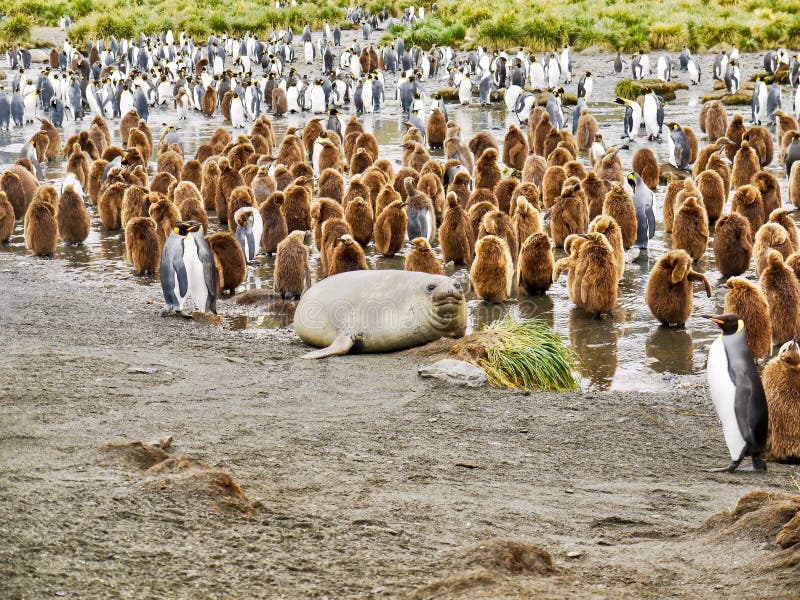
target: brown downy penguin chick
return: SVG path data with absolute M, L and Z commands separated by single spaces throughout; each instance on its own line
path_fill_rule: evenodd
M 274 272 L 274 288 L 284 299 L 293 298 L 299 298 L 305 290 L 311 286 L 310 269 L 308 262 L 309 251 L 304 241 L 307 233 L 299 230 L 291 233 L 278 244 Z
M 789 201 L 796 207 L 800 207 L 800 161 L 795 161 L 791 168 L 788 187 Z
M 477 240 L 475 251 L 475 258 L 470 271 L 472 285 L 478 297 L 487 302 L 501 302 L 506 300 L 511 296 L 514 276 L 514 264 L 506 242 L 502 238 L 492 235 L 488 235 Z
M 626 191 L 621 183 L 614 183 L 604 198 L 602 214 L 612 217 L 618 224 L 622 234 L 623 246 L 626 251 L 636 242 L 638 221 L 632 197 Z
M 183 167 L 183 159 L 181 155 L 174 150 L 168 150 L 158 156 L 157 163 L 157 172 L 163 172 L 170 173 L 176 179 L 180 178 Z
M 748 142 L 743 141 L 739 149 L 736 153 L 733 163 L 733 167 L 731 183 L 734 190 L 742 186 L 750 184 L 753 176 L 761 170 L 758 155 Z
M 217 188 L 221 172 L 219 164 L 216 160 L 209 160 L 204 163 L 202 180 L 200 189 L 203 200 L 203 205 L 206 210 L 215 210 L 216 206 L 216 198 Z
M 766 220 L 766 216 L 761 195 L 757 187 L 750 185 L 743 185 L 737 189 L 732 199 L 731 206 L 731 212 L 737 212 L 747 218 L 750 224 L 751 235 L 751 239 L 754 239 L 754 235 Z
M 344 195 L 345 188 L 344 179 L 341 173 L 334 169 L 326 169 L 321 173 L 318 181 L 319 191 L 319 197 L 330 198 L 340 203 L 342 202 Z
M 305 185 L 295 183 L 288 186 L 284 191 L 285 200 L 282 208 L 287 225 L 287 229 L 290 233 L 295 230 L 307 231 L 311 229 L 311 193 Z
M 722 178 L 725 185 L 726 198 L 731 189 L 731 182 L 732 176 L 730 164 L 720 151 L 711 155 L 708 160 L 706 167 L 707 170 L 712 170 L 718 173 Z
M 371 166 L 374 161 L 374 157 L 364 148 L 357 148 L 349 162 L 349 171 L 351 175 L 361 174 L 362 173 Z
M 528 144 L 521 130 L 515 124 L 510 125 L 503 141 L 502 156 L 502 162 L 510 168 L 521 171 L 524 167 L 529 151 Z
M 788 210 L 784 208 L 779 208 L 772 211 L 769 215 L 768 222 L 780 224 L 785 230 L 792 248 L 792 252 L 800 251 L 800 242 L 798 239 L 798 235 L 796 223 L 789 214 Z
M 539 190 L 535 184 L 531 183 L 523 183 L 517 187 L 511 197 L 510 204 L 510 209 L 512 216 L 514 211 L 516 210 L 516 202 L 519 197 L 524 197 L 532 206 L 538 210 L 542 210 L 539 202 L 540 194 Z
M 14 232 L 15 224 L 15 215 L 13 207 L 8 200 L 5 192 L 0 191 L 0 243 L 6 243 Z
M 497 163 L 498 153 L 497 149 L 493 148 L 487 148 L 480 156 L 476 162 L 475 169 L 475 188 L 493 190 L 495 186 L 502 178 L 502 174 Z
M 493 149 L 497 153 L 499 153 L 499 146 L 491 133 L 484 131 L 480 131 L 472 138 L 468 144 L 469 149 L 475 157 L 479 159 L 487 149 Z M 494 158 L 496 162 L 498 154 L 494 154 Z
M 288 111 L 288 102 L 285 91 L 277 86 L 272 89 L 272 111 L 274 116 L 279 117 L 285 115 Z
M 721 275 L 728 277 L 742 274 L 749 268 L 752 252 L 752 236 L 749 221 L 738 213 L 731 213 L 721 217 L 716 224 L 713 245 L 715 264 Z
M 565 165 L 573 160 L 573 157 L 567 149 L 562 147 L 557 147 L 548 155 L 547 160 L 548 166 L 560 166 L 564 167 Z
M 149 190 L 145 187 L 141 185 L 132 185 L 126 189 L 122 197 L 122 207 L 120 211 L 120 223 L 123 228 L 127 226 L 128 222 L 135 217 L 146 217 L 150 215 L 150 199 L 148 198 Z
M 345 218 L 351 229 L 353 238 L 361 247 L 365 247 L 372 239 L 374 227 L 374 217 L 371 205 L 368 201 L 358 195 L 352 201 L 348 202 L 345 212 Z
M 376 215 L 376 219 L 386 207 L 396 201 L 402 202 L 402 198 L 399 192 L 389 183 L 387 183 L 380 192 L 376 200 L 376 205 L 374 214 Z
M 696 197 L 690 196 L 676 213 L 672 237 L 673 249 L 683 249 L 696 261 L 702 257 L 706 251 L 709 235 L 707 212 L 697 201 Z
M 545 172 L 543 179 L 543 205 L 545 209 L 549 209 L 558 198 L 560 197 L 564 183 L 566 180 L 566 172 L 562 166 L 549 166 Z
M 90 162 L 88 156 L 84 153 L 79 144 L 75 143 L 73 146 L 67 162 L 66 172 L 74 174 L 80 183 L 82 188 L 86 188 L 87 186 L 90 168 Z
M 394 175 L 393 186 L 400 194 L 402 199 L 405 201 L 407 196 L 405 185 L 405 181 L 407 178 L 411 178 L 416 186 L 419 179 L 419 173 L 411 168 L 403 167 Z
M 202 97 L 201 104 L 201 112 L 204 116 L 209 117 L 213 116 L 218 104 L 218 98 L 216 90 L 210 85 L 206 87 L 206 88 Z
M 369 196 L 369 191 L 364 184 L 360 175 L 356 175 L 351 177 L 348 187 L 342 200 L 342 206 L 346 209 L 349 203 L 358 197 L 365 198 Z M 414 179 L 409 178 L 413 185 Z
M 599 130 L 599 125 L 596 119 L 589 113 L 588 108 L 583 107 L 578 121 L 576 137 L 579 151 L 588 151 L 591 147 Z
M 53 124 L 47 119 L 39 117 L 41 123 L 40 127 L 40 131 L 44 133 L 48 140 L 46 148 L 45 156 L 48 161 L 54 160 L 58 157 L 62 144 L 60 134 Z
M 703 199 L 694 181 L 691 177 L 687 177 L 684 181 L 683 189 L 679 191 L 674 201 L 674 211 L 677 212 L 683 204 L 689 197 L 693 197 L 697 200 L 698 204 L 704 207 Z
M 427 239 L 420 237 L 411 240 L 412 248 L 406 256 L 404 263 L 404 269 L 407 271 L 422 272 L 437 275 L 444 275 L 444 271 L 440 262 L 435 255 Z
M 800 253 L 795 252 L 785 261 L 786 265 L 790 267 L 793 271 L 800 282 Z
M 432 111 L 428 119 L 426 126 L 426 137 L 428 144 L 431 149 L 442 149 L 446 135 L 446 121 L 444 115 L 438 107 L 433 107 Z
M 587 171 L 583 164 L 576 160 L 571 160 L 563 166 L 565 170 L 567 177 L 575 177 L 581 180 L 585 179 L 587 175 Z
M 703 147 L 698 154 L 698 158 L 692 167 L 693 176 L 696 177 L 705 170 L 707 169 L 707 165 L 709 160 L 712 155 L 719 152 L 722 147 L 714 142 Z
M 245 185 L 241 185 L 234 189 L 228 200 L 228 218 L 227 223 L 229 231 L 234 232 L 237 230 L 237 223 L 235 217 L 236 212 L 243 207 L 258 207 L 255 203 L 253 193 L 250 187 Z
M 47 160 L 47 155 L 49 144 L 49 139 L 45 131 L 38 130 L 29 140 L 31 145 L 34 149 L 37 162 L 42 163 Z
M 614 218 L 610 216 L 601 214 L 594 218 L 589 225 L 589 232 L 595 232 L 603 234 L 609 242 L 612 248 L 618 279 L 621 280 L 624 274 L 625 262 L 625 254 L 621 230 L 618 224 Z
M 768 412 L 770 449 L 766 457 L 767 460 L 792 464 L 800 464 L 800 346 L 796 340 L 789 340 L 781 347 L 777 357 L 769 362 L 763 373 L 763 383 Z
M 761 287 L 741 277 L 731 277 L 726 284 L 727 290 L 724 301 L 724 313 L 729 314 L 738 314 L 745 324 L 746 342 L 755 358 L 763 358 L 771 355 L 772 345 L 772 328 L 769 303 Z
M 218 275 L 218 294 L 227 291 L 231 295 L 235 294 L 236 288 L 246 281 L 247 269 L 246 260 L 241 246 L 234 236 L 228 232 L 220 232 L 204 236 L 211 249 Z
M 326 138 L 321 141 L 322 147 L 319 153 L 318 164 L 320 173 L 327 168 L 331 168 L 341 172 L 343 171 L 343 159 L 341 149 L 329 139 Z
M 531 152 L 535 152 L 535 131 L 540 122 L 542 117 L 545 112 L 544 108 L 540 106 L 536 106 L 531 110 L 528 121 L 526 133 L 529 147 Z
M 735 113 L 731 119 L 726 130 L 725 137 L 731 142 L 725 145 L 725 154 L 732 163 L 741 144 L 744 135 L 746 131 L 743 118 L 741 114 Z
M 760 126 L 753 126 L 743 136 L 743 144 L 746 140 L 754 150 L 759 160 L 759 166 L 763 168 L 771 164 L 774 157 L 774 145 L 771 132 L 765 128 Z
M 639 174 L 642 179 L 651 190 L 655 191 L 659 183 L 660 171 L 658 162 L 654 152 L 650 148 L 642 147 L 635 152 L 632 161 L 632 171 Z
M 9 169 L 0 175 L 0 190 L 6 194 L 6 198 L 14 210 L 15 218 L 22 218 L 33 196 L 33 193 L 29 197 L 24 188 L 24 186 L 18 173 Z
M 134 271 L 138 274 L 154 274 L 158 272 L 161 254 L 161 245 L 156 223 L 148 217 L 137 216 L 132 218 L 125 227 L 126 258 L 133 266 Z
M 387 206 L 378 216 L 375 222 L 373 237 L 374 237 L 376 251 L 380 254 L 389 257 L 393 256 L 403 247 L 405 240 L 407 225 L 407 216 L 403 206 L 402 200 L 396 200 Z
M 110 231 L 120 230 L 121 226 L 121 218 L 122 200 L 127 186 L 123 183 L 117 182 L 107 187 L 102 194 L 98 206 L 98 211 L 101 222 L 104 228 Z
M 654 317 L 667 327 L 675 324 L 679 327 L 683 327 L 691 314 L 693 305 L 693 281 L 701 281 L 704 285 L 709 298 L 712 294 L 710 284 L 705 276 L 692 270 L 692 258 L 683 250 L 671 250 L 665 254 L 657 261 L 650 274 L 645 291 L 645 301 Z
M 595 166 L 595 170 L 600 178 L 611 183 L 619 182 L 621 183 L 624 181 L 621 162 L 617 149 L 611 148 L 606 153 Z
M 545 141 L 554 128 L 550 121 L 549 113 L 543 113 L 535 128 L 534 134 L 533 145 L 534 153 L 540 156 L 545 156 Z
M 90 201 L 93 206 L 97 206 L 100 197 L 101 189 L 103 182 L 103 175 L 108 162 L 104 159 L 98 159 L 92 163 L 89 173 L 89 177 L 87 185 L 87 191 Z
M 214 198 L 214 209 L 220 224 L 224 224 L 228 222 L 228 200 L 237 187 L 244 185 L 244 183 L 239 172 L 231 166 L 229 160 L 225 157 L 221 157 L 219 161 L 220 174 L 217 180 L 216 190 Z
M 699 145 L 697 137 L 695 133 L 692 128 L 687 126 L 683 126 L 682 129 L 687 139 L 688 144 L 690 152 L 689 161 L 690 164 L 694 164 L 697 158 Z
M 795 118 L 780 109 L 777 109 L 773 111 L 772 115 L 776 117 L 777 127 L 776 134 L 779 141 L 790 131 L 800 131 L 800 126 Z
M 665 233 L 671 233 L 673 228 L 674 218 L 675 204 L 678 194 L 682 192 L 685 184 L 684 180 L 675 180 L 668 184 L 663 206 L 663 220 Z
M 374 210 L 377 205 L 377 199 L 383 188 L 387 184 L 388 180 L 383 171 L 373 166 L 364 172 L 362 180 L 369 191 L 369 200 Z M 320 195 L 322 195 L 322 189 L 320 189 Z
M 548 157 L 558 148 L 563 140 L 559 131 L 552 128 L 544 141 L 543 156 Z
M 190 181 L 196 186 L 198 190 L 201 189 L 203 168 L 201 163 L 195 159 L 190 159 L 183 164 L 179 179 L 182 181 Z
M 177 183 L 174 192 L 174 202 L 181 216 L 182 220 L 199 222 L 203 227 L 203 231 L 208 231 L 209 226 L 207 213 L 203 205 L 201 195 L 195 185 L 188 181 Z
M 530 295 L 545 293 L 552 285 L 552 275 L 554 263 L 553 254 L 550 240 L 545 233 L 540 232 L 529 235 L 522 245 L 520 252 L 518 263 L 517 278 L 520 288 Z
M 350 228 L 345 220 L 337 217 L 330 217 L 324 221 L 322 228 L 322 232 L 320 252 L 320 263 L 323 275 L 327 276 L 331 274 L 331 270 L 333 254 L 336 243 L 342 236 L 347 235 L 352 236 Z
M 348 122 L 345 127 L 345 136 L 352 132 L 364 133 L 363 125 L 358 121 L 357 117 L 353 115 Z
M 540 212 L 523 196 L 516 198 L 516 207 L 513 218 L 514 228 L 518 242 L 522 245 L 528 237 L 532 235 L 543 231 L 541 216 Z
M 471 177 L 465 172 L 459 171 L 454 177 L 447 189 L 448 193 L 454 193 L 462 207 L 466 208 L 471 195 L 470 187 L 471 183 Z
M 269 256 L 276 252 L 280 243 L 288 236 L 288 227 L 282 209 L 285 199 L 284 192 L 274 192 L 268 198 L 259 205 L 259 213 L 262 219 L 263 225 L 263 229 L 260 242 L 261 250 Z
M 123 147 L 127 147 L 129 133 L 131 129 L 135 128 L 139 120 L 139 116 L 135 109 L 131 109 L 129 112 L 122 116 L 119 127 L 120 129 L 121 142 Z
M 441 178 L 431 171 L 421 175 L 417 185 L 417 189 L 428 196 L 431 200 L 433 204 L 436 219 L 436 223 L 440 223 L 445 203 L 445 197 L 444 190 Z
M 786 265 L 780 252 L 769 249 L 767 253 L 766 265 L 760 277 L 760 283 L 769 304 L 772 327 L 772 339 L 773 345 L 780 345 L 791 339 L 795 338 L 800 330 L 800 312 L 798 308 L 800 304 L 800 284 L 791 268 Z
M 519 185 L 519 179 L 512 177 L 508 177 L 500 180 L 496 185 L 493 192 L 498 203 L 499 209 L 507 214 L 511 214 L 512 210 L 511 205 L 511 198 L 514 192 Z
M 304 154 L 305 150 L 300 139 L 293 134 L 287 133 L 284 137 L 278 149 L 278 154 L 275 163 L 286 166 L 287 169 L 292 167 L 295 164 L 304 162 Z
M 760 171 L 753 176 L 751 183 L 760 191 L 764 208 L 765 214 L 768 215 L 782 206 L 781 192 L 779 184 L 774 175 L 766 171 Z
M 695 183 L 699 192 L 703 199 L 703 204 L 707 212 L 708 218 L 710 223 L 715 223 L 722 213 L 726 198 L 724 188 L 724 182 L 717 172 L 709 170 L 705 170 L 696 177 Z
M 566 238 L 572 234 L 581 234 L 586 233 L 588 225 L 588 213 L 580 183 L 575 183 L 565 187 L 563 192 L 550 209 L 551 233 L 554 244 L 558 247 L 562 247 Z
M 36 191 L 32 201 L 37 199 L 47 201 L 55 207 L 58 208 L 59 198 L 59 194 L 53 185 L 41 185 Z
M 129 133 L 127 148 L 129 150 L 137 149 L 141 155 L 142 159 L 142 164 L 146 164 L 152 153 L 152 148 L 146 135 L 146 134 L 137 128 L 132 128 Z
M 157 195 L 151 194 L 151 203 L 149 209 L 149 215 L 157 225 L 157 230 L 162 248 L 176 224 L 182 220 L 180 212 L 175 204 L 171 201 L 165 198 L 156 199 Z
M 508 215 L 498 210 L 494 210 L 485 214 L 481 220 L 478 236 L 479 239 L 488 235 L 493 235 L 503 239 L 508 247 L 513 263 L 516 264 L 519 246 L 513 221 Z
M 407 235 L 409 239 L 420 237 L 425 237 L 429 240 L 433 238 L 436 224 L 435 211 L 431 198 L 426 194 L 417 188 L 413 179 L 409 177 L 404 180 L 404 186 L 406 193 L 405 208 L 408 219 L 408 228 Z
M 529 155 L 526 161 L 522 174 L 522 183 L 534 183 L 540 190 L 543 185 L 543 178 L 548 166 L 545 158 L 535 155 Z
M 477 241 L 479 234 L 482 221 L 484 216 L 490 212 L 497 210 L 497 205 L 487 201 L 482 201 L 475 204 L 468 209 L 467 212 L 470 222 L 471 239 Z
M 789 239 L 788 234 L 784 227 L 777 223 L 773 223 L 767 222 L 756 233 L 753 249 L 756 265 L 756 275 L 760 276 L 766 266 L 767 254 L 769 250 L 777 250 L 785 260 L 792 254 L 794 250 Z
M 580 246 L 584 244 L 588 238 L 583 235 L 572 235 L 567 237 L 564 243 L 564 248 L 566 256 L 555 263 L 553 267 L 552 280 L 554 284 L 557 280 L 562 272 L 567 271 L 567 288 L 569 299 L 577 305 L 580 301 L 580 278 L 583 274 L 578 271 L 578 253 Z
M 378 161 L 379 157 L 379 146 L 377 140 L 373 134 L 368 132 L 361 132 L 355 141 L 355 148 L 364 148 L 373 157 L 373 161 Z
M 616 304 L 618 291 L 616 275 L 617 275 L 612 247 L 604 235 L 596 232 L 585 234 L 586 241 L 578 246 L 575 271 L 579 274 L 576 283 L 576 304 L 588 313 L 597 317 L 607 314 L 611 314 Z
M 305 157 L 309 159 L 312 157 L 314 143 L 325 130 L 321 117 L 313 117 L 307 121 L 302 131 L 302 141 L 305 152 Z
M 24 236 L 26 248 L 37 256 L 51 256 L 55 251 L 58 240 L 58 228 L 56 220 L 56 206 L 45 200 L 37 198 L 33 200 L 27 208 L 24 219 Z
M 368 270 L 365 254 L 361 246 L 355 241 L 351 235 L 345 234 L 335 241 L 331 256 L 331 262 L 328 275 L 331 276 L 345 272 L 361 270 Z
M 563 129 L 558 132 L 560 140 L 558 147 L 563 147 L 567 149 L 572 154 L 573 160 L 576 160 L 579 152 L 577 142 L 575 138 L 568 129 Z
M 586 195 L 589 212 L 589 218 L 592 219 L 601 214 L 604 200 L 609 189 L 606 182 L 598 177 L 594 170 L 590 170 L 586 175 L 582 182 L 582 186 Z
M 177 184 L 177 179 L 171 174 L 161 172 L 163 173 L 157 173 L 150 182 L 150 190 L 161 194 L 168 197 L 169 190 Z
M 453 192 L 449 192 L 446 199 L 447 203 L 444 213 L 442 223 L 438 231 L 443 261 L 447 263 L 452 261 L 457 266 L 467 265 L 471 263 L 473 256 L 472 230 L 468 215 Z
M 709 141 L 713 143 L 719 138 L 724 136 L 727 128 L 727 115 L 725 107 L 720 101 L 714 101 L 703 105 L 706 108 L 705 119 L 700 123 L 705 126 L 703 130 L 706 134 Z
M 90 233 L 90 219 L 82 196 L 75 192 L 72 185 L 68 184 L 63 190 L 58 205 L 57 216 L 58 234 L 61 240 L 69 244 L 78 244 L 83 243 Z

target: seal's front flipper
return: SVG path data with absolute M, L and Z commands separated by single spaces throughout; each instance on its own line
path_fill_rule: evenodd
M 346 334 L 339 334 L 328 347 L 310 352 L 302 356 L 303 359 L 315 359 L 324 358 L 330 356 L 347 354 L 351 349 L 355 343 L 351 336 Z

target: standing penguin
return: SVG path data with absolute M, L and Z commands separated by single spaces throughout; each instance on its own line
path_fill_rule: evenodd
M 237 226 L 235 236 L 242 248 L 246 262 L 250 263 L 254 262 L 259 250 L 264 229 L 262 217 L 258 209 L 250 206 L 245 206 L 237 210 L 233 216 Z
M 704 316 L 722 329 L 722 334 L 712 344 L 709 351 L 707 367 L 707 378 L 710 394 L 722 426 L 725 439 L 731 458 L 729 466 L 710 470 L 714 472 L 726 471 L 733 473 L 745 457 L 751 456 L 754 470 L 766 472 L 766 464 L 762 457 L 766 445 L 768 433 L 768 412 L 765 393 L 751 352 L 746 343 L 744 322 L 735 314 L 726 314 L 718 316 Z
M 165 243 L 161 258 L 160 277 L 163 292 L 167 306 L 162 310 L 161 315 L 181 314 L 184 309 L 186 297 L 190 292 L 197 311 L 216 313 L 216 305 L 218 276 L 211 250 L 204 238 L 202 225 L 193 221 L 177 223 Z
M 655 236 L 656 222 L 653 208 L 654 198 L 654 194 L 644 182 L 638 173 L 628 173 L 627 180 L 633 192 L 633 201 L 637 219 L 637 236 L 634 246 L 637 248 L 647 248 L 649 240 Z
M 675 167 L 682 170 L 688 169 L 690 162 L 690 149 L 688 139 L 682 128 L 678 123 L 673 122 L 668 125 L 670 130 L 670 135 L 668 139 L 669 155 L 669 162 Z
M 624 138 L 633 140 L 634 136 L 638 136 L 643 117 L 642 108 L 637 102 L 617 97 L 614 102 L 626 107 L 624 119 Z

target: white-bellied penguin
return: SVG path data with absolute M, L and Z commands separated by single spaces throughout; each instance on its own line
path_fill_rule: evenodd
M 751 457 L 754 471 L 766 471 L 766 464 L 762 456 L 766 446 L 768 434 L 768 411 L 764 389 L 751 352 L 746 342 L 744 321 L 736 314 L 725 314 L 718 316 L 703 316 L 720 327 L 722 334 L 712 344 L 709 350 L 707 366 L 707 380 L 710 394 L 717 414 L 721 422 L 725 439 L 731 458 L 729 466 L 709 470 L 715 472 L 736 470 L 744 458 Z
M 211 249 L 205 239 L 202 225 L 195 221 L 178 222 L 165 243 L 162 254 L 160 269 L 161 286 L 167 306 L 162 310 L 161 315 L 181 314 L 184 309 L 186 297 L 190 293 L 197 311 L 216 313 L 218 275 Z

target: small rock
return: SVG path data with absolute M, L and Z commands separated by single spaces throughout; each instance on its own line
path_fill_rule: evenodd
M 59 590 L 60 591 L 56 591 L 55 594 L 57 596 L 62 597 L 66 596 L 66 592 Z
M 572 488 L 567 488 L 566 490 L 565 488 L 565 493 L 570 494 L 574 494 L 575 490 Z
M 127 368 L 127 372 L 131 374 L 155 374 L 158 370 L 157 368 L 149 367 L 135 366 Z
M 567 553 L 567 557 L 573 559 L 582 556 L 583 552 L 582 550 L 572 550 Z
M 453 359 L 443 359 L 432 364 L 421 367 L 417 370 L 421 377 L 438 379 L 446 382 L 469 387 L 479 387 L 483 385 L 487 382 L 487 377 L 485 372 L 478 367 L 467 362 Z

